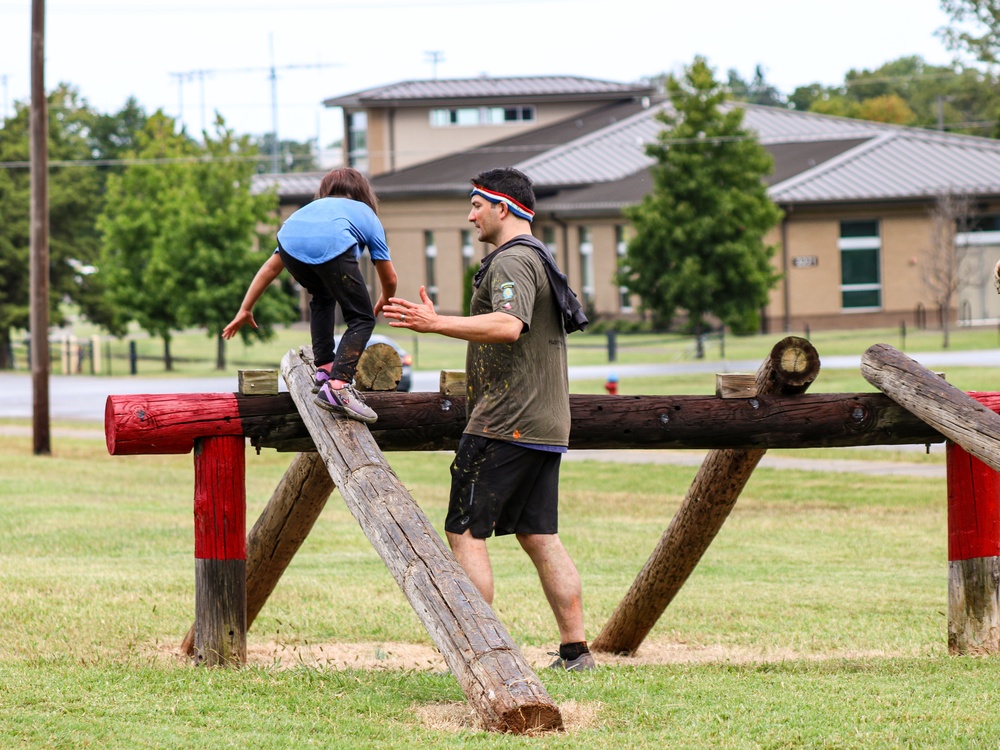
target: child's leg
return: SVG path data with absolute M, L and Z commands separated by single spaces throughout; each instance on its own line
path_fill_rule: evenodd
M 367 344 L 375 327 L 375 319 L 371 299 L 357 260 L 350 252 L 345 254 L 329 262 L 337 266 L 336 273 L 332 278 L 331 289 L 340 305 L 346 326 L 335 355 L 331 369 L 331 378 L 349 383 L 353 381 L 357 367 L 357 363 Z
M 334 339 L 336 298 L 329 288 L 326 280 L 328 274 L 324 273 L 325 264 L 319 265 L 308 264 L 296 259 L 280 248 L 279 253 L 286 268 L 297 283 L 310 293 L 310 326 L 314 363 L 320 369 L 329 370 L 334 358 L 335 343 Z

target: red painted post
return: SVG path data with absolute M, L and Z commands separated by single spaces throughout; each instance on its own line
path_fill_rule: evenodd
M 953 654 L 991 654 L 1000 652 L 1000 474 L 955 444 L 948 442 L 946 449 L 948 500 L 949 609 L 948 632 L 949 651 Z
M 195 663 L 208 665 L 241 665 L 246 663 L 246 527 L 245 438 L 236 436 L 198 438 L 195 442 L 195 486 L 194 509 L 195 541 Z

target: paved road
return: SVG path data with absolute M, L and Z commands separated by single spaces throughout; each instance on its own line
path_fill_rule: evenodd
M 53 419 L 103 423 L 106 398 L 109 394 L 231 392 L 237 389 L 236 376 L 197 378 L 170 378 L 65 376 L 55 375 L 50 380 L 50 414 Z M 672 364 L 628 365 L 610 364 L 570 368 L 570 380 L 605 379 L 611 372 L 621 378 L 675 374 L 731 372 L 754 372 L 761 362 L 732 360 Z M 23 373 L 0 373 L 0 417 L 30 418 L 32 414 L 32 392 L 30 375 Z M 1000 349 L 966 352 L 939 352 L 908 355 L 925 366 L 934 369 L 960 366 L 1000 366 Z M 413 391 L 437 391 L 439 380 L 439 371 L 415 371 Z M 822 358 L 822 369 L 859 369 L 861 356 L 835 356 Z

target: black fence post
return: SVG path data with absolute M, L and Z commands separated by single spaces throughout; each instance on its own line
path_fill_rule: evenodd
M 130 372 L 131 375 L 137 375 L 137 348 L 135 340 L 129 342 L 129 350 Z
M 905 350 L 906 344 L 906 324 L 905 320 L 900 320 L 900 334 L 901 340 L 900 351 Z
M 607 342 L 608 362 L 614 362 L 617 360 L 617 332 L 613 329 L 607 330 Z

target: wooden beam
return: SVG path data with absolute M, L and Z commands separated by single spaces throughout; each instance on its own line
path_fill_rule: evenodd
M 293 350 L 282 359 L 281 373 L 323 460 L 352 514 L 398 583 L 485 726 L 492 731 L 517 732 L 562 728 L 561 714 L 499 620 L 386 461 L 365 424 L 318 409 L 312 402 L 312 366 Z
M 861 371 L 866 380 L 878 388 L 894 401 L 996 471 L 1000 471 L 1000 416 L 969 395 L 956 388 L 938 375 L 887 344 L 876 344 L 866 350 L 861 361 Z
M 624 598 L 591 646 L 594 651 L 632 653 L 637 649 L 692 572 L 728 517 L 745 485 L 766 449 L 756 448 L 745 450 L 712 450 L 705 458 L 682 503 L 656 548 Z M 819 374 L 819 357 L 809 341 L 796 337 L 788 337 L 776 345 L 756 373 L 755 380 L 757 394 L 802 392 Z M 757 402 L 756 396 L 748 401 Z
M 882 393 L 832 393 L 729 399 L 707 396 L 633 396 L 571 395 L 572 427 L 570 449 L 618 449 L 802 448 L 942 443 L 946 437 Z M 314 446 L 289 394 L 247 397 L 229 393 L 109 395 L 104 416 L 107 444 L 110 455 L 189 453 L 196 438 L 205 435 L 243 435 L 257 447 L 298 452 L 315 452 Z M 371 433 L 382 451 L 454 450 L 465 424 L 465 397 L 430 393 L 400 393 L 366 393 L 365 398 L 380 416 Z M 1000 411 L 1000 393 L 973 393 L 969 395 L 992 411 Z

